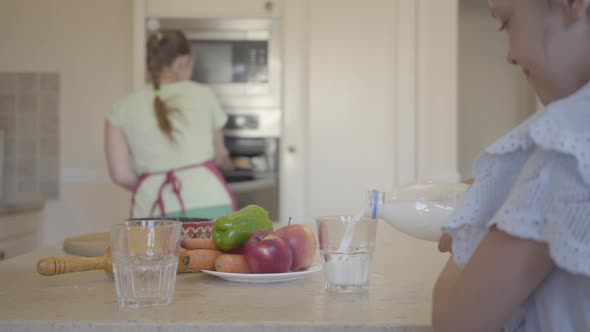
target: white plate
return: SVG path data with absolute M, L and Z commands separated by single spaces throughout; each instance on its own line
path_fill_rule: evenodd
M 202 270 L 202 272 L 211 275 L 216 276 L 225 280 L 237 282 L 254 283 L 273 283 L 290 281 L 303 278 L 312 273 L 318 272 L 322 269 L 322 265 L 314 265 L 303 271 L 281 273 L 265 274 L 254 274 L 232 273 L 219 272 L 217 271 Z

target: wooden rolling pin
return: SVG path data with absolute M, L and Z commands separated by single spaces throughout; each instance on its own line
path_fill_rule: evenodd
M 110 247 L 108 247 L 104 256 L 96 257 L 77 257 L 73 256 L 57 257 L 44 258 L 37 263 L 37 272 L 42 275 L 47 276 L 52 276 L 70 273 L 95 270 L 104 270 L 108 277 L 114 278 L 112 266 L 112 259 Z M 189 270 L 183 262 L 184 252 L 186 251 L 181 250 L 177 272 L 185 272 Z
M 113 278 L 112 262 L 111 251 L 108 247 L 104 255 L 99 257 L 77 257 L 73 256 L 57 257 L 53 257 L 41 259 L 37 264 L 37 272 L 42 275 L 47 276 L 52 276 L 70 273 L 95 270 L 104 270 L 108 277 Z

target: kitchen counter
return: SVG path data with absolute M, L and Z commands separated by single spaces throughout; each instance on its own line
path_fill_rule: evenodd
M 33 212 L 41 210 L 44 206 L 45 201 L 41 195 L 35 194 L 19 194 L 19 195 L 0 200 L 0 216 Z
M 276 185 L 279 177 L 275 174 L 269 173 L 271 174 L 259 174 L 252 180 L 237 182 L 227 183 L 232 192 L 238 194 L 238 193 L 247 192 L 264 189 L 272 187 Z
M 378 239 L 369 293 L 360 294 L 332 294 L 323 290 L 323 272 L 315 273 L 306 279 L 276 284 L 247 284 L 230 282 L 200 273 L 180 274 L 177 279 L 174 302 L 171 306 L 149 307 L 136 310 L 118 308 L 113 281 L 108 280 L 102 271 L 92 271 L 53 277 L 45 277 L 35 274 L 35 264 L 39 258 L 61 254 L 59 247 L 48 248 L 0 262 L 0 331 L 159 331 L 190 332 L 207 331 L 221 332 L 232 331 L 279 331 L 283 332 L 340 331 L 430 331 L 430 308 L 432 287 L 448 256 L 437 252 L 435 244 L 411 239 L 385 224 L 379 224 Z

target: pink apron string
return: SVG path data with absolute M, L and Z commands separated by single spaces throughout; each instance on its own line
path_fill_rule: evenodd
M 212 160 L 210 160 L 203 163 L 203 165 L 207 168 L 215 175 L 218 180 L 224 187 L 231 201 L 232 209 L 234 212 L 237 211 L 237 201 L 234 194 L 233 193 L 229 187 L 225 179 L 220 171 Z
M 162 217 L 166 217 L 166 213 L 163 199 L 162 194 L 164 189 L 167 185 L 171 185 L 173 192 L 177 198 L 181 206 L 182 215 L 185 215 L 186 211 L 182 197 L 180 193 L 182 188 L 182 184 L 180 180 L 176 177 L 175 170 L 171 170 L 166 173 L 166 177 L 159 189 L 157 198 L 155 202 L 154 202 L 150 211 L 150 217 L 153 217 L 156 207 L 158 207 L 160 211 Z
M 175 173 L 178 171 L 196 168 L 203 166 L 210 170 L 224 187 L 231 201 L 232 208 L 233 212 L 237 210 L 237 203 L 234 195 L 227 184 L 223 176 L 212 160 L 209 160 L 199 164 L 190 165 L 163 172 L 144 173 L 140 176 L 137 184 L 133 192 L 130 216 L 133 217 L 133 209 L 135 205 L 135 196 L 140 186 L 147 177 L 158 174 L 165 174 L 166 176 L 159 188 L 157 197 L 151 208 L 149 217 L 153 217 L 156 208 L 159 208 L 162 217 L 166 217 L 166 213 L 162 194 L 164 189 L 167 185 L 171 185 L 172 189 L 180 204 L 183 216 L 186 212 L 184 202 L 181 193 L 182 185 L 181 181 L 177 178 Z

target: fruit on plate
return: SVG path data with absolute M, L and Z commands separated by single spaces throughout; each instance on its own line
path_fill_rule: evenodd
M 186 264 L 184 264 L 184 258 L 188 250 L 185 249 L 181 247 L 179 249 L 179 253 L 178 255 L 179 259 L 177 268 L 177 272 L 186 272 L 190 271 L 190 270 Z
M 292 252 L 287 242 L 281 238 L 280 234 L 273 231 L 262 230 L 253 234 L 248 240 L 244 248 L 245 256 L 248 265 L 253 273 L 282 273 L 290 271 L 293 259 Z
M 180 246 L 180 247 L 186 249 L 186 250 L 205 249 L 209 249 L 216 250 L 220 249 L 214 244 L 216 243 L 212 240 L 214 239 L 192 238 L 186 238 L 181 241 Z
M 281 238 L 287 242 L 292 252 L 293 260 L 290 270 L 295 271 L 303 270 L 309 268 L 312 264 L 314 259 L 317 246 L 316 238 L 312 230 L 308 226 L 300 224 L 290 224 L 290 219 L 288 225 L 278 229 L 276 232 L 280 234 Z
M 259 230 L 272 230 L 273 226 L 268 216 L 268 212 L 259 206 L 253 205 L 249 205 L 236 212 L 219 218 L 214 222 L 212 235 L 216 246 L 221 250 L 225 252 L 229 252 L 242 246 L 252 234 Z
M 247 262 L 244 255 L 236 254 L 222 254 L 216 259 L 215 263 L 215 267 L 216 271 L 220 272 L 231 273 L 252 273 Z
M 215 270 L 215 262 L 218 257 L 223 254 L 220 250 L 204 249 L 194 249 L 186 252 L 183 258 L 183 264 L 187 266 L 190 270 L 194 271 L 207 270 Z

